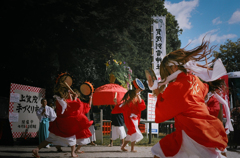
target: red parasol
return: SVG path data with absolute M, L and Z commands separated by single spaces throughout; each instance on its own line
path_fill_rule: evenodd
M 97 88 L 93 94 L 93 96 L 92 101 L 93 105 L 115 105 L 114 101 L 113 100 L 115 96 L 115 95 L 117 91 L 117 102 L 119 103 L 123 97 L 124 95 L 127 91 L 126 89 L 119 85 L 118 84 L 110 83 L 111 84 L 106 84 Z

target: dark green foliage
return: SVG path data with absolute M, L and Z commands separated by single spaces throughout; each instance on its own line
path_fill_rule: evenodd
M 214 56 L 221 59 L 223 63 L 226 68 L 227 72 L 229 72 L 240 71 L 240 39 L 239 39 L 235 42 L 230 41 L 232 40 L 227 40 L 226 44 L 220 45 L 219 52 L 218 51 L 214 51 Z
M 1 2 L 0 11 L 0 20 L 1 26 L 0 33 L 2 40 L 2 59 L 0 63 L 0 67 L 2 74 L 6 75 L 3 81 L 4 85 L 1 96 L 9 96 L 9 89 L 10 83 L 16 83 L 45 88 L 47 93 L 47 97 L 52 97 L 55 79 L 59 73 L 67 71 L 75 78 L 74 82 L 77 88 L 81 82 L 88 81 L 92 82 L 96 88 L 109 82 L 104 76 L 106 68 L 105 61 L 114 59 L 126 61 L 133 71 L 133 78 L 145 79 L 144 71 L 147 67 L 151 67 L 152 58 L 151 53 L 151 15 L 167 15 L 167 53 L 180 47 L 180 43 L 178 36 L 181 32 L 175 19 L 164 7 L 164 2 L 159 0 L 131 0 L 74 0 L 70 1 L 62 0 L 5 0 Z M 147 90 L 143 92 L 146 98 Z

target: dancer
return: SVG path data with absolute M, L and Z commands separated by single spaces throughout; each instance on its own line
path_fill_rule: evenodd
M 124 143 L 124 138 L 126 137 L 126 133 L 124 127 L 124 118 L 122 113 L 118 113 L 120 114 L 111 114 L 111 122 L 112 120 L 111 125 L 112 125 L 111 128 L 111 133 L 110 144 L 108 146 L 112 147 L 113 145 L 113 140 L 115 140 L 119 138 L 120 138 L 120 141 L 121 145 L 120 145 L 121 147 Z
M 205 102 L 210 115 L 212 115 L 216 117 L 222 122 L 223 115 L 223 111 L 222 106 L 219 102 L 218 100 L 214 95 L 214 93 L 210 92 L 206 95 L 205 100 Z M 227 152 L 227 149 L 225 149 L 225 150 L 221 152 L 221 154 L 226 156 Z M 229 129 L 226 129 L 226 133 L 228 134 L 229 133 Z M 226 113 L 227 113 L 226 109 L 225 112 Z M 224 82 L 223 79 L 222 82 Z M 227 115 L 230 116 L 230 115 L 231 114 Z
M 84 153 L 84 151 L 81 151 L 80 148 L 84 145 L 86 145 L 90 143 L 90 138 L 88 138 L 92 136 L 91 130 L 90 132 L 89 128 L 86 128 L 86 129 L 79 131 L 76 135 L 76 137 L 77 141 L 76 139 L 77 146 L 78 144 L 76 151 L 75 149 L 75 153 Z M 81 101 L 81 105 L 79 109 L 79 115 L 83 115 L 82 114 L 86 115 L 89 111 L 91 109 L 91 105 L 90 105 L 92 101 L 92 94 L 90 97 L 89 103 L 86 103 Z M 79 99 L 81 94 L 77 91 L 78 95 L 79 93 Z
M 51 122 L 55 120 L 56 118 L 57 117 L 55 112 L 54 109 L 53 109 L 47 105 L 47 101 L 44 97 L 41 101 L 42 106 L 36 111 L 37 117 L 38 117 L 40 122 L 39 133 L 39 144 L 47 138 L 48 138 L 49 134 L 49 129 L 48 131 L 49 126 L 49 122 Z M 49 143 L 46 147 L 46 148 L 50 148 Z
M 76 138 L 76 134 L 80 131 L 84 129 L 86 129 L 90 127 L 93 121 L 89 121 L 87 117 L 83 114 L 79 114 L 79 109 L 81 105 L 81 101 L 77 98 L 78 96 L 76 93 L 70 94 L 69 90 L 72 83 L 72 79 L 67 73 L 63 73 L 58 76 L 58 77 L 56 81 L 56 86 L 54 87 L 54 91 L 56 95 L 54 96 L 56 99 L 56 109 L 57 117 L 54 121 L 50 123 L 50 127 L 49 129 L 50 133 L 48 138 L 39 145 L 39 146 L 32 150 L 33 156 L 38 158 L 40 157 L 38 153 L 40 149 L 44 147 L 48 144 L 50 143 L 54 145 L 61 146 L 70 146 L 71 148 L 71 157 L 75 157 L 79 156 L 75 153 Z
M 116 105 L 112 111 L 111 114 L 123 113 L 124 119 L 125 124 L 128 129 L 126 138 L 124 143 L 121 148 L 122 151 L 128 151 L 125 147 L 130 141 L 131 143 L 131 152 L 137 152 L 134 148 L 135 143 L 143 139 L 143 136 L 138 127 L 140 118 L 138 117 L 141 116 L 141 111 L 143 111 L 146 107 L 146 106 L 143 100 L 141 99 L 140 94 L 141 89 L 136 89 L 134 90 L 128 90 L 128 91 L 121 100 L 122 104 Z M 116 103 L 116 99 L 114 99 L 115 104 Z
M 166 56 L 164 58 L 160 66 L 160 73 L 162 81 L 158 85 L 158 81 L 153 82 L 151 77 L 147 77 L 149 88 L 157 95 L 157 99 L 155 113 L 155 123 L 161 123 L 174 117 L 176 130 L 163 138 L 157 144 L 152 147 L 151 151 L 155 158 L 159 157 L 162 158 L 168 157 L 177 158 L 187 158 L 192 157 L 207 158 L 224 158 L 220 151 L 222 151 L 226 148 L 228 140 L 226 133 L 221 121 L 217 118 L 209 114 L 207 107 L 205 104 L 204 99 L 207 94 L 209 89 L 215 91 L 215 89 L 223 86 L 220 84 L 205 84 L 200 81 L 199 77 L 206 82 L 214 82 L 220 77 L 226 74 L 226 71 L 220 59 L 215 62 L 212 70 L 208 70 L 208 68 L 197 64 L 193 61 L 198 61 L 204 58 L 211 53 L 211 49 L 208 51 L 209 42 L 203 40 L 201 45 L 192 50 L 188 51 L 184 49 L 180 49 L 170 53 Z M 211 85 L 218 85 L 215 87 L 211 87 Z M 165 84 L 169 85 L 165 88 Z

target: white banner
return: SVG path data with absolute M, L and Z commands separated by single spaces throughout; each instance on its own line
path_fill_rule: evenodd
M 161 81 L 160 74 L 160 64 L 162 60 L 166 55 L 166 20 L 165 16 L 154 16 L 152 17 L 154 21 L 152 25 L 152 45 L 153 65 L 153 69 L 159 81 L 160 79 Z

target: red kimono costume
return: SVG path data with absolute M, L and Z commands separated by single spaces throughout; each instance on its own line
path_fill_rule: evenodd
M 208 112 L 209 110 L 210 115 L 212 115 L 216 117 L 218 117 L 218 116 L 220 109 L 219 101 L 216 99 L 214 95 L 210 96 L 210 97 L 206 104 L 207 104 Z
M 92 134 L 90 130 L 88 129 L 90 128 L 85 128 L 87 129 L 84 129 L 80 131 L 76 134 L 77 144 L 80 145 L 85 145 L 89 143 L 90 143 L 90 141 L 89 137 L 93 135 Z M 79 109 L 79 115 L 85 115 L 89 112 L 90 108 L 89 103 L 87 103 L 81 102 L 81 105 Z
M 128 130 L 127 132 L 127 136 L 125 140 L 128 141 L 132 141 L 130 142 L 136 141 L 136 142 L 140 141 L 143 137 L 138 127 L 140 121 L 141 115 L 141 111 L 143 111 L 146 107 L 144 100 L 141 99 L 141 103 L 138 103 L 134 104 L 131 102 L 123 106 L 122 105 L 124 104 L 116 105 L 114 108 L 111 113 L 113 114 L 122 113 L 123 113 L 124 119 L 125 124 Z
M 50 133 L 49 136 L 54 136 L 52 140 L 50 137 L 51 142 L 55 139 L 59 139 L 55 144 L 53 142 L 52 144 L 56 145 L 60 145 L 64 146 L 69 145 L 68 142 L 60 142 L 67 139 L 61 139 L 62 138 L 71 138 L 71 140 L 70 140 L 72 144 L 70 146 L 75 143 L 76 145 L 76 134 L 80 132 L 81 130 L 89 128 L 93 122 L 94 121 L 89 121 L 87 117 L 83 114 L 80 114 L 79 110 L 82 106 L 82 102 L 78 99 L 76 101 L 74 100 L 66 99 L 65 101 L 67 105 L 67 107 L 64 111 L 62 108 L 64 107 L 59 103 L 58 99 L 56 102 L 56 111 L 57 117 L 52 123 L 51 121 L 49 129 Z M 49 140 L 50 139 L 46 140 L 49 141 Z
M 162 158 L 167 157 L 182 157 L 186 158 L 192 155 L 196 155 L 200 157 L 221 157 L 220 150 L 224 150 L 226 148 L 228 140 L 225 130 L 221 121 L 217 118 L 209 114 L 209 112 L 205 103 L 204 98 L 208 92 L 208 85 L 201 82 L 198 77 L 191 74 L 186 74 L 182 72 L 177 77 L 175 82 L 171 82 L 165 90 L 164 92 L 159 94 L 157 99 L 155 113 L 155 122 L 160 123 L 170 119 L 174 117 L 176 130 L 170 134 L 161 139 L 157 144 L 152 147 L 152 153 Z M 219 150 L 215 150 L 217 147 Z

